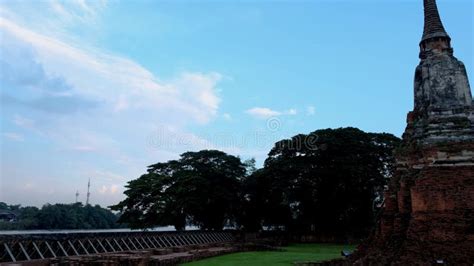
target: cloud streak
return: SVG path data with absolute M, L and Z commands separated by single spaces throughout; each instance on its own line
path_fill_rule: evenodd
M 292 108 L 285 111 L 279 111 L 264 107 L 255 107 L 244 111 L 248 114 L 258 119 L 268 119 L 268 118 L 280 116 L 285 115 L 297 115 L 297 110 Z
M 3 133 L 3 136 L 10 140 L 15 141 L 23 142 L 24 141 L 24 137 L 19 134 L 12 132 L 7 132 Z

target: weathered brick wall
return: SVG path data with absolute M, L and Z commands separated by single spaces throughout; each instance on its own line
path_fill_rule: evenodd
M 411 264 L 429 264 L 439 260 L 455 265 L 464 265 L 474 263 L 474 164 L 470 163 L 474 149 L 474 142 L 458 142 L 405 148 L 400 151 L 398 158 L 400 167 L 392 181 L 389 189 L 385 194 L 385 204 L 378 228 L 374 231 L 374 235 L 363 245 L 360 252 L 354 256 L 353 260 L 363 264 L 372 262 L 387 263 L 398 265 Z

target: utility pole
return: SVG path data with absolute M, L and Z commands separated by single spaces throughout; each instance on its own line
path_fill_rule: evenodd
M 76 201 L 74 202 L 78 203 L 78 201 L 79 193 L 77 189 L 75 196 L 76 196 Z
M 87 192 L 86 206 L 89 205 L 90 193 L 90 179 L 89 177 Z

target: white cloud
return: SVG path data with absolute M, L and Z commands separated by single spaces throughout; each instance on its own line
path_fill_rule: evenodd
M 119 193 L 120 192 L 121 192 L 120 186 L 115 184 L 113 184 L 109 186 L 105 185 L 102 185 L 97 191 L 100 193 L 98 194 L 107 195 L 114 195 Z
M 108 187 L 104 185 L 102 185 L 98 190 L 99 193 L 102 194 L 106 194 L 108 190 Z
M 119 95 L 117 102 L 115 104 L 113 109 L 117 112 L 128 109 L 130 105 L 129 104 L 128 100 L 127 100 L 126 96 L 122 95 Z
M 92 5 L 94 2 L 94 1 L 78 0 L 74 0 L 70 2 L 74 4 L 77 6 L 86 14 L 90 14 L 95 15 L 96 11 Z M 107 2 L 102 2 L 102 4 L 106 3 Z M 100 3 L 100 1 L 96 1 L 96 2 Z
M 279 111 L 268 108 L 262 107 L 255 107 L 247 110 L 246 109 L 246 113 L 256 118 L 263 119 L 269 119 L 267 118 L 274 117 L 284 115 L 297 115 L 297 110 L 293 108 L 289 109 L 285 111 Z
M 288 115 L 296 115 L 297 114 L 297 110 L 292 108 L 292 109 L 287 110 L 285 113 Z
M 52 29 L 56 31 L 62 31 L 69 26 L 74 25 L 91 26 L 97 24 L 101 12 L 108 6 L 108 0 L 70 0 L 66 1 L 56 0 L 45 0 L 41 1 L 1 1 L 0 11 L 3 17 L 16 20 L 24 24 L 37 30 Z
M 168 100 L 175 100 L 176 108 L 194 115 L 196 120 L 201 123 L 205 123 L 207 122 L 216 115 L 219 104 L 221 100 L 218 96 L 216 86 L 218 82 L 222 79 L 222 75 L 216 72 L 212 72 L 207 74 L 201 73 L 196 73 L 184 72 L 175 80 L 170 84 L 173 89 L 173 94 L 177 97 Z
M 15 124 L 20 127 L 27 128 L 32 128 L 34 125 L 34 121 L 30 119 L 24 117 L 20 115 L 16 114 L 13 119 L 14 124 Z
M 115 184 L 111 185 L 109 190 L 110 192 L 110 194 L 117 194 L 118 191 L 119 193 L 119 186 Z
M 308 106 L 306 109 L 306 114 L 309 116 L 311 116 L 315 114 L 315 107 L 313 106 Z
M 276 111 L 269 108 L 258 107 L 254 107 L 254 108 L 249 109 L 245 112 L 248 114 L 257 118 L 264 119 L 272 117 L 281 115 L 281 112 Z
M 35 186 L 33 183 L 29 182 L 28 182 L 24 184 L 24 189 L 27 190 L 32 190 Z
M 198 136 L 192 133 L 183 132 L 176 128 L 169 125 L 162 125 L 157 128 L 148 138 L 148 146 L 151 151 L 155 150 L 161 150 L 174 151 L 176 155 L 182 152 L 191 150 L 214 149 L 218 148 L 213 143 L 204 138 Z
M 24 137 L 22 135 L 12 132 L 7 132 L 3 133 L 4 136 L 9 139 L 13 141 L 23 142 L 24 141 Z
M 2 44 L 2 48 L 12 52 L 2 60 L 2 69 L 11 69 L 11 75 L 0 79 L 19 88 L 2 87 L 2 92 L 10 97 L 3 97 L 2 102 L 9 98 L 10 104 L 20 104 L 43 111 L 56 113 L 63 116 L 69 113 L 78 112 L 80 116 L 73 119 L 45 116 L 35 112 L 28 115 L 47 122 L 43 125 L 17 114 L 13 119 L 15 124 L 53 138 L 67 149 L 83 152 L 90 151 L 110 150 L 120 161 L 127 156 L 117 149 L 118 143 L 114 141 L 109 132 L 103 132 L 104 123 L 111 129 L 122 130 L 123 125 L 136 128 L 136 132 L 151 132 L 155 124 L 174 125 L 182 134 L 186 134 L 183 126 L 192 123 L 207 123 L 216 116 L 220 101 L 216 86 L 223 76 L 218 73 L 199 73 L 183 72 L 172 80 L 162 81 L 147 70 L 131 60 L 102 52 L 80 49 L 61 41 L 34 32 L 5 19 L 0 19 L 0 32 L 9 37 L 7 42 Z M 89 121 L 89 116 L 101 121 L 102 125 Z M 94 99 L 94 104 L 90 105 L 91 101 L 83 99 Z M 51 96 L 59 93 L 66 96 Z M 87 108 L 94 108 L 90 113 Z M 71 131 L 71 126 L 77 129 Z
M 174 114 L 178 117 L 193 120 L 199 123 L 207 123 L 215 116 L 220 102 L 216 86 L 222 77 L 219 73 L 196 73 L 184 72 L 172 81 L 162 81 L 137 63 L 125 58 L 112 55 L 105 52 L 99 52 L 92 49 L 80 49 L 62 41 L 42 35 L 20 26 L 6 19 L 0 19 L 0 31 L 9 41 L 3 44 L 2 49 L 17 49 L 17 47 L 29 47 L 48 76 L 59 76 L 69 85 L 71 94 L 84 99 L 91 99 L 107 105 L 111 111 L 122 111 L 128 109 L 138 109 L 156 111 L 166 110 L 167 114 Z M 22 58 L 9 58 L 12 62 L 6 62 L 9 66 L 28 59 Z
M 124 181 L 127 179 L 123 176 L 109 171 L 98 170 L 94 170 L 92 171 L 87 171 L 87 173 L 85 173 L 85 176 L 91 176 L 95 178 L 111 181 L 113 180 L 118 181 Z

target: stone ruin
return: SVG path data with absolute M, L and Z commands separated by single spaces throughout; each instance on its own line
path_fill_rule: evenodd
M 401 146 L 396 152 L 397 168 L 386 192 L 384 206 L 375 232 L 351 259 L 351 263 L 367 265 L 428 265 L 437 264 L 460 265 L 474 265 L 474 106 L 465 66 L 461 61 L 454 57 L 450 38 L 443 27 L 435 0 L 424 0 L 424 11 L 425 19 L 424 32 L 420 45 L 420 63 L 416 69 L 414 86 L 415 102 L 414 110 L 408 114 L 407 125 Z

